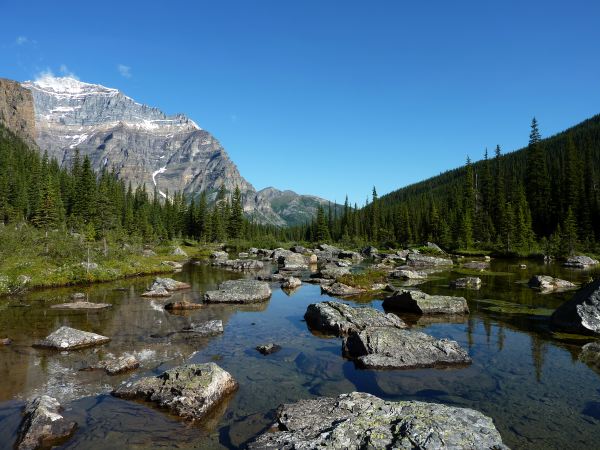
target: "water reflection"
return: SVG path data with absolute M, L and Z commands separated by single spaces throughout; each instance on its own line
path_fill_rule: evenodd
M 212 305 L 178 314 L 163 311 L 165 302 L 179 300 L 197 301 L 207 289 L 213 289 L 219 282 L 243 275 L 202 265 L 189 265 L 175 278 L 192 283 L 193 290 L 179 293 L 167 300 L 145 299 L 138 296 L 152 282 L 152 277 L 96 286 L 86 289 L 90 301 L 112 303 L 112 309 L 93 312 L 60 311 L 48 309 L 51 304 L 64 302 L 74 289 L 35 292 L 19 300 L 0 300 L 0 328 L 15 344 L 0 349 L 0 442 L 13 442 L 23 400 L 38 393 L 51 393 L 67 403 L 67 415 L 81 424 L 78 432 L 63 448 L 237 448 L 270 425 L 276 406 L 304 398 L 361 390 L 389 399 L 419 399 L 475 408 L 492 417 L 507 444 L 514 448 L 592 448 L 595 444 L 599 420 L 600 384 L 595 360 L 579 361 L 580 347 L 591 339 L 557 338 L 548 327 L 548 313 L 573 294 L 569 293 L 542 295 L 525 285 L 531 275 L 542 273 L 577 282 L 585 282 L 591 274 L 527 261 L 528 270 L 518 269 L 520 262 L 493 261 L 491 270 L 501 275 L 481 275 L 484 284 L 479 291 L 449 289 L 449 281 L 462 276 L 454 272 L 439 272 L 418 287 L 431 294 L 462 295 L 469 300 L 470 316 L 451 318 L 401 316 L 411 326 L 436 336 L 454 339 L 468 349 L 474 363 L 469 367 L 449 370 L 430 369 L 401 371 L 358 370 L 341 356 L 341 339 L 313 335 L 302 320 L 308 304 L 327 299 L 316 286 L 306 284 L 289 294 L 275 287 L 271 301 L 250 305 Z M 149 375 L 181 363 L 216 361 L 240 382 L 240 390 L 220 406 L 209 420 L 198 426 L 185 423 L 145 404 L 112 398 L 107 393 L 132 374 L 110 377 L 102 372 L 79 372 L 83 364 L 116 353 L 133 352 L 142 359 L 142 366 L 133 376 Z M 45 336 L 62 324 L 111 336 L 112 341 L 103 347 L 66 353 L 32 349 L 30 343 Z M 222 336 L 191 339 L 171 333 L 191 324 L 214 319 L 223 320 L 225 331 Z M 263 357 L 254 347 L 272 341 L 283 347 L 280 352 Z M 346 303 L 369 304 L 381 310 L 381 299 L 369 297 Z

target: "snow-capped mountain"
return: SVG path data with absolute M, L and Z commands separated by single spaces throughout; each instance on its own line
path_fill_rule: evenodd
M 281 192 L 270 188 L 259 192 L 242 177 L 222 146 L 214 137 L 183 114 L 168 116 L 159 109 L 138 103 L 118 90 L 99 85 L 82 82 L 73 78 L 45 76 L 39 79 L 21 84 L 32 93 L 35 113 L 36 141 L 42 151 L 46 151 L 64 165 L 69 164 L 77 148 L 82 155 L 88 155 L 95 169 L 114 168 L 119 176 L 135 186 L 144 185 L 150 193 L 156 188 L 162 197 L 176 191 L 192 196 L 204 191 L 214 194 L 223 184 L 229 193 L 239 186 L 244 196 L 244 207 L 247 214 L 264 223 L 283 225 L 303 222 L 314 214 L 318 205 L 327 202 L 317 197 L 301 196 L 290 191 Z

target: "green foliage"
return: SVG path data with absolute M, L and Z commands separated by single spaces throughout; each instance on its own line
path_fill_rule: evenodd
M 363 289 L 371 289 L 372 285 L 378 283 L 385 283 L 387 279 L 387 274 L 384 272 L 371 269 L 363 272 L 358 273 L 354 273 L 343 275 L 337 278 L 336 281 L 352 287 Z

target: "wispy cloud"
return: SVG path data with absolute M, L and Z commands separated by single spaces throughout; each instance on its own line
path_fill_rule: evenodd
M 61 64 L 59 68 L 59 71 L 62 76 L 73 78 L 78 80 L 79 79 L 77 75 L 70 70 L 65 64 Z
M 117 64 L 117 69 L 121 76 L 122 76 L 125 78 L 132 78 L 131 67 L 126 65 L 121 64 Z
M 15 41 L 16 44 L 19 45 L 23 45 L 29 42 L 29 39 L 25 36 L 18 36 Z
M 35 76 L 35 81 L 38 81 L 49 78 L 53 78 L 56 76 L 50 68 L 46 68 L 38 72 Z

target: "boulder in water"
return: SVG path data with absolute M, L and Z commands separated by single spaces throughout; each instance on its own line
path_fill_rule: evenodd
M 97 334 L 76 329 L 66 326 L 62 326 L 42 340 L 34 344 L 34 347 L 49 348 L 60 350 L 70 350 L 83 348 L 103 344 L 109 342 L 111 338 Z
M 584 334 L 595 333 L 600 333 L 600 278 L 583 287 L 575 293 L 572 299 L 564 303 L 555 310 L 550 319 L 553 327 L 574 333 L 580 333 Z
M 422 314 L 448 314 L 452 315 L 459 314 L 468 314 L 469 311 L 466 299 L 462 297 L 458 297 L 434 295 L 429 295 L 421 291 L 409 290 L 404 289 L 394 292 L 391 296 L 384 299 L 383 306 L 385 310 Z
M 491 418 L 475 410 L 419 401 L 386 401 L 367 393 L 353 392 L 336 398 L 326 397 L 304 400 L 280 406 L 277 412 L 276 431 L 263 433 L 247 447 L 251 450 L 286 449 L 344 449 L 348 450 L 393 448 L 400 449 L 442 450 L 459 449 L 507 450 Z
M 210 291 L 206 292 L 204 298 L 207 303 L 254 303 L 264 301 L 269 299 L 271 295 L 271 290 L 268 283 L 262 281 L 252 280 L 230 280 L 224 282 L 219 285 L 218 290 Z

